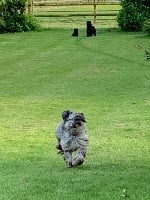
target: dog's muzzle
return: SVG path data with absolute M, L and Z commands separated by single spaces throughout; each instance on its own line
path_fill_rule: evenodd
M 73 120 L 70 121 L 69 119 L 69 124 L 71 128 L 78 128 L 76 127 L 81 126 L 81 122 L 77 121 L 71 121 Z
M 76 127 L 81 126 L 81 122 L 75 122 L 72 124 L 72 128 L 78 128 Z
M 75 117 L 69 120 L 72 128 L 77 128 L 77 127 L 82 125 L 82 122 L 80 116 L 76 115 Z

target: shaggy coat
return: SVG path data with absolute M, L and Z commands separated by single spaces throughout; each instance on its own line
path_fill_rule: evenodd
M 60 153 L 62 153 L 64 159 L 67 165 L 67 167 L 71 167 L 75 166 L 80 165 L 84 162 L 86 155 L 89 143 L 89 142 L 85 126 L 85 123 L 86 121 L 83 113 L 76 113 L 69 111 L 64 111 L 62 114 L 63 121 L 59 124 L 56 130 L 56 135 L 58 143 L 56 146 L 56 148 L 60 150 Z M 76 152 L 74 158 L 73 156 L 73 152 Z

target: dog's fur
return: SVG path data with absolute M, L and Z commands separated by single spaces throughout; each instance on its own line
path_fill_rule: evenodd
M 87 30 L 86 28 L 87 37 L 90 37 L 94 35 L 95 37 L 96 35 L 96 28 L 92 25 L 91 21 L 87 21 Z
M 78 113 L 72 112 L 68 110 L 69 111 L 64 111 L 62 114 L 62 118 L 63 120 L 58 126 L 56 130 L 56 136 L 58 143 L 56 146 L 56 148 L 60 150 L 59 153 L 61 153 L 63 156 L 65 163 L 66 161 L 67 167 L 72 167 L 80 165 L 84 162 L 86 155 L 89 143 L 89 142 L 87 134 L 85 127 L 85 121 L 86 123 L 85 117 L 83 113 Z M 76 152 L 75 156 L 73 158 L 73 152 Z

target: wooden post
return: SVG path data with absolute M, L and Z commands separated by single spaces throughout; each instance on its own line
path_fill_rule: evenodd
M 33 0 L 31 0 L 31 13 L 33 16 Z
M 30 16 L 31 10 L 31 5 L 30 0 L 28 0 L 28 5 L 27 3 L 28 7 L 28 13 Z
M 33 15 L 33 0 L 28 0 L 28 13 L 29 15 Z
M 93 0 L 94 10 L 94 25 L 96 22 L 96 0 Z

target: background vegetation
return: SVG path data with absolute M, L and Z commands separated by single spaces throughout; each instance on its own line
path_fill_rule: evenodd
M 149 0 L 122 0 L 121 3 L 122 8 L 120 12 L 119 11 L 118 20 L 119 25 L 121 28 L 121 30 L 126 31 L 141 31 L 143 27 L 145 20 L 149 19 L 150 17 L 150 7 Z
M 149 29 L 150 29 L 149 25 L 150 7 L 148 0 L 133 0 L 125 1 L 127 0 L 122 0 L 120 6 L 119 4 L 115 5 L 97 5 L 95 13 L 99 16 L 94 16 L 94 9 L 93 5 L 76 5 L 70 6 L 66 4 L 66 6 L 60 6 L 56 4 L 55 6 L 51 6 L 47 4 L 38 5 L 38 2 L 32 7 L 29 8 L 29 3 L 28 6 L 28 12 L 30 9 L 31 14 L 35 16 L 42 27 L 46 28 L 53 27 L 68 27 L 77 28 L 82 27 L 82 28 L 86 26 L 86 21 L 92 21 L 97 28 L 115 28 L 119 26 L 123 31 L 139 31 L 143 30 L 149 33 Z M 33 31 L 39 29 L 37 22 L 33 16 L 27 14 L 27 0 L 0 0 L 0 33 L 11 32 L 18 32 Z
M 150 109 L 150 76 L 149 63 L 144 56 L 144 49 L 138 49 L 139 44 L 144 48 L 148 47 L 150 39 L 141 33 L 130 33 L 108 32 L 97 30 L 97 36 L 90 38 L 85 37 L 85 29 L 80 29 L 78 38 L 70 37 L 73 29 L 52 29 L 54 30 L 43 32 L 17 33 L 13 34 L 0 34 L 0 60 L 1 64 L 0 71 L 0 144 L 0 200 L 82 200 L 95 200 L 99 199 L 106 200 L 122 200 L 126 199 L 137 200 L 150 200 L 149 185 L 150 175 L 149 171 L 150 167 L 150 131 L 149 117 Z M 84 112 L 87 119 L 87 128 L 90 140 L 90 148 L 84 165 L 73 169 L 66 169 L 65 163 L 57 153 L 55 147 L 56 141 L 54 132 L 58 122 L 61 120 L 61 112 L 67 109 Z
M 150 19 L 147 19 L 144 23 L 143 29 L 145 33 L 146 32 L 147 32 L 149 36 L 150 34 Z
M 0 33 L 13 32 L 17 32 L 32 31 L 36 30 L 38 26 L 34 18 L 30 16 L 29 16 L 25 13 L 26 9 L 26 0 L 0 0 L 0 12 L 1 10 L 0 19 Z

